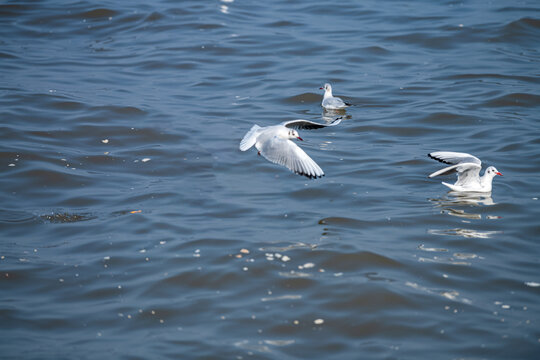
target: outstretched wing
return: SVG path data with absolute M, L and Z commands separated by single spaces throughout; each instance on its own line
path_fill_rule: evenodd
M 341 121 L 343 117 L 338 117 L 330 123 L 327 124 L 319 123 L 307 120 L 300 119 L 283 122 L 282 125 L 288 128 L 299 129 L 305 129 L 309 130 L 313 129 L 317 129 L 325 127 L 338 125 Z
M 448 175 L 453 173 L 457 173 L 458 179 L 454 185 L 459 186 L 465 186 L 480 182 L 479 181 L 479 175 L 481 168 L 481 160 L 472 155 L 467 153 L 440 151 L 434 152 L 428 154 L 429 157 L 440 162 L 451 165 L 451 166 L 441 169 L 429 175 L 430 178 L 441 175 Z
M 239 149 L 242 151 L 245 151 L 252 147 L 255 143 L 258 135 L 258 130 L 262 128 L 261 127 L 257 125 L 253 125 L 253 126 L 244 136 L 240 143 Z
M 441 162 L 446 164 L 453 165 L 463 163 L 469 163 L 476 164 L 481 166 L 481 160 L 474 156 L 470 154 L 466 153 L 454 152 L 442 151 L 433 152 L 428 154 L 429 157 L 433 159 Z
M 470 182 L 472 178 L 478 180 L 479 173 L 481 169 L 481 165 L 474 163 L 459 163 L 439 170 L 429 175 L 430 178 L 441 175 L 448 175 L 454 173 L 458 173 L 458 179 L 455 185 L 461 185 Z
M 258 143 L 260 154 L 270 161 L 282 165 L 286 167 L 295 173 L 310 178 L 316 178 L 324 176 L 324 172 L 322 170 L 303 150 L 290 140 L 280 138 L 276 136 L 273 136 Z

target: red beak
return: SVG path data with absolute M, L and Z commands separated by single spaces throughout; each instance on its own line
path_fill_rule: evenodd
M 499 172 L 497 172 L 496 175 L 503 176 L 503 174 Z
M 297 139 L 300 139 L 298 140 L 303 141 L 303 139 L 302 138 L 298 136 Z
M 322 87 L 318 88 L 321 89 L 325 89 Z

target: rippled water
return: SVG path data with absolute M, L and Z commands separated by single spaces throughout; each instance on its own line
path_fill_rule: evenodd
M 534 1 L 407 2 L 353 1 L 162 1 L 152 2 L 11 1 L 0 5 L 1 196 L 0 201 L 0 351 L 2 359 L 162 359 L 166 358 L 199 359 L 537 359 L 540 353 L 540 249 L 539 244 L 540 108 L 540 6 Z M 298 118 L 320 121 L 336 116 L 322 112 L 320 87 L 327 81 L 333 84 L 335 94 L 352 103 L 339 127 L 301 132 L 303 149 L 325 170 L 324 179 L 305 179 L 256 155 L 256 150 L 238 151 L 239 140 L 254 123 L 264 126 Z M 434 150 L 469 151 L 502 172 L 490 196 L 448 194 L 440 179 L 428 179 L 426 175 L 444 166 L 425 156 Z

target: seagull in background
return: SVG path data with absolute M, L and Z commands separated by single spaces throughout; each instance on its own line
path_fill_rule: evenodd
M 320 89 L 324 89 L 325 91 L 321 105 L 326 109 L 331 110 L 335 110 L 344 109 L 352 105 L 352 104 L 344 102 L 341 98 L 332 96 L 332 86 L 328 83 L 326 83 L 323 88 L 322 86 Z

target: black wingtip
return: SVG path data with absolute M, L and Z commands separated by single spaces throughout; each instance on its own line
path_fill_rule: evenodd
M 321 178 L 326 175 L 324 173 L 321 175 L 315 175 L 302 172 L 296 172 L 295 170 L 295 174 L 299 175 L 304 176 L 312 180 L 319 178 Z
M 345 102 L 344 101 L 345 105 L 349 106 L 353 106 L 354 104 L 349 103 Z
M 446 161 L 436 157 L 431 154 L 433 153 L 429 153 L 426 155 L 432 159 L 440 162 L 445 164 L 452 165 L 452 163 Z
M 337 125 L 342 122 L 341 121 L 345 117 L 341 116 L 339 117 L 338 117 L 333 120 L 329 123 L 328 122 L 327 126 L 333 126 Z

